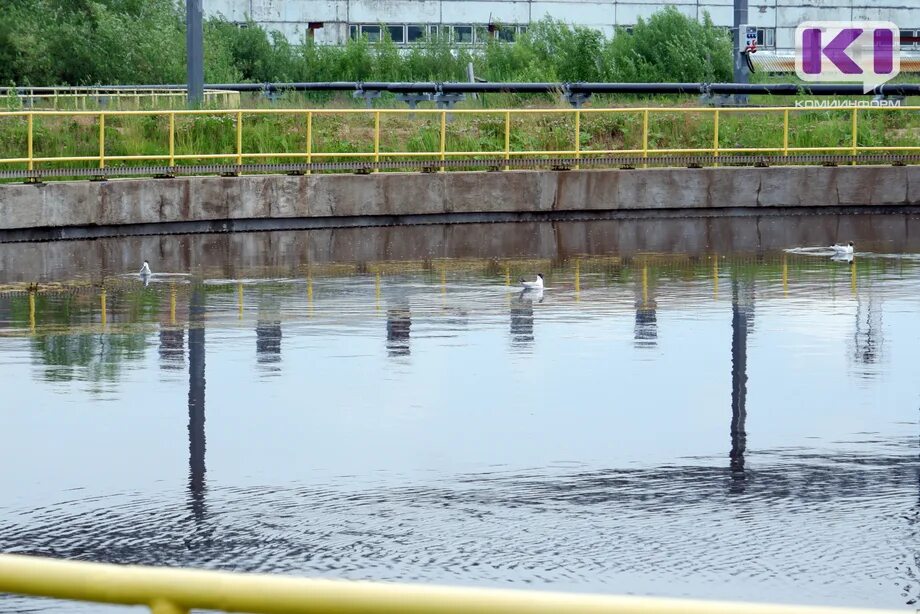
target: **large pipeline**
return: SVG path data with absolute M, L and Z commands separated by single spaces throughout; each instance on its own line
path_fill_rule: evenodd
M 862 84 L 830 84 L 826 83 L 806 84 L 783 83 L 761 84 L 715 83 L 592 83 L 582 82 L 490 83 L 386 82 L 343 82 L 245 83 L 206 84 L 205 89 L 272 93 L 288 91 L 307 92 L 339 91 L 344 92 L 388 92 L 398 94 L 440 94 L 485 93 L 543 94 L 556 92 L 587 95 L 594 94 L 676 94 L 699 95 L 757 94 L 787 96 L 807 94 L 816 95 L 872 96 L 876 95 L 893 96 L 920 95 L 920 84 L 896 83 L 881 84 L 864 94 Z M 185 85 L 169 84 L 165 85 L 125 85 L 82 87 L 75 89 L 92 94 L 112 93 L 127 90 L 185 90 Z M 40 87 L 0 87 L 0 95 L 52 95 L 57 91 L 74 88 Z

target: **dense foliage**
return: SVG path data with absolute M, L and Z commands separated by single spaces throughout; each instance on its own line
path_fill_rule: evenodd
M 731 76 L 731 45 L 727 31 L 714 27 L 708 17 L 701 24 L 668 6 L 631 30 L 608 39 L 597 31 L 547 19 L 535 24 L 513 44 L 495 41 L 479 48 L 454 50 L 447 41 L 434 39 L 404 51 L 388 40 L 374 43 L 359 39 L 340 47 L 316 45 L 309 41 L 294 44 L 251 23 L 244 28 L 216 17 L 205 22 L 206 78 L 207 82 L 373 80 L 465 80 L 467 63 L 473 61 L 477 75 L 492 81 L 699 81 L 729 80 Z M 181 83 L 185 78 L 185 40 L 183 8 L 176 0 L 4 0 L 0 5 L 0 84 L 35 85 L 152 84 Z

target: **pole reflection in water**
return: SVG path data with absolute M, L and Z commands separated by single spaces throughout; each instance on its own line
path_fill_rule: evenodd
M 386 324 L 387 338 L 386 346 L 390 357 L 410 356 L 410 343 L 411 314 L 408 301 L 404 301 L 387 309 L 387 320 Z
M 531 347 L 534 340 L 534 311 L 533 306 L 534 302 L 542 303 L 544 298 L 543 289 L 539 290 L 522 290 L 517 296 L 513 298 L 510 307 L 510 322 L 511 342 L 513 347 L 526 348 Z
M 185 331 L 181 328 L 171 328 L 161 327 L 159 333 L 159 346 L 160 368 L 166 370 L 178 370 L 183 368 L 184 364 L 184 359 Z
M 648 268 L 645 264 L 641 271 L 641 293 L 637 298 L 636 303 L 634 337 L 635 347 L 644 348 L 654 348 L 657 344 L 657 321 L 656 304 L 654 297 L 650 297 L 650 289 Z
M 199 284 L 191 293 L 189 312 L 189 388 L 188 392 L 189 436 L 189 508 L 196 523 L 202 522 L 206 516 L 205 493 L 206 488 L 205 443 L 205 299 L 203 289 Z
M 281 362 L 281 352 L 282 332 L 280 318 L 280 307 L 277 297 L 264 294 L 260 296 L 259 315 L 256 325 L 256 345 L 257 361 L 260 365 L 267 366 L 271 372 L 279 372 L 280 368 L 276 365 Z
M 737 279 L 732 282 L 732 391 L 731 395 L 732 415 L 730 431 L 731 436 L 730 466 L 732 481 L 731 492 L 743 492 L 746 478 L 745 471 L 746 432 L 745 428 L 746 418 L 747 350 L 747 340 L 753 307 L 753 288 L 743 289 Z
M 863 377 L 873 377 L 877 372 L 884 340 L 883 335 L 881 300 L 877 293 L 864 291 L 856 293 L 857 307 L 853 343 L 853 358 L 858 366 L 859 372 Z M 855 276 L 855 262 L 850 266 Z

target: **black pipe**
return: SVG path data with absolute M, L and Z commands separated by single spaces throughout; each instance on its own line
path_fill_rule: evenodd
M 823 83 L 805 84 L 673 83 L 448 83 L 422 82 L 344 82 L 333 82 L 207 84 L 205 89 L 222 91 L 263 92 L 296 91 L 301 92 L 340 91 L 384 91 L 394 93 L 483 93 L 497 92 L 527 94 L 566 92 L 581 94 L 684 94 L 694 95 L 703 93 L 722 94 L 759 94 L 785 96 L 802 94 L 859 96 L 880 94 L 889 95 L 920 95 L 920 84 L 882 84 L 865 94 L 860 83 L 832 84 Z M 98 95 L 128 90 L 185 90 L 183 84 L 157 85 L 96 86 L 79 89 Z M 19 94 L 53 95 L 56 87 L 1 87 L 0 95 Z

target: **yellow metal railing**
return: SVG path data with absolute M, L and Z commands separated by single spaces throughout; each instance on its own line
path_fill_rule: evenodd
M 868 614 L 887 611 L 687 600 L 675 599 L 572 594 L 310 579 L 263 575 L 74 562 L 13 555 L 0 555 L 0 592 L 112 604 L 148 606 L 154 614 L 187 614 L 192 609 L 199 609 L 257 614 L 330 613 L 355 614 L 459 614 L 465 613 L 528 614 Z
M 450 111 L 433 109 L 277 109 L 82 111 L 18 111 L 0 112 L 0 121 L 10 118 L 24 118 L 26 131 L 22 156 L 0 158 L 0 171 L 17 164 L 31 170 L 52 163 L 89 162 L 96 168 L 112 167 L 114 163 L 151 162 L 172 166 L 204 160 L 240 165 L 263 162 L 270 159 L 311 163 L 315 162 L 358 159 L 374 162 L 397 158 L 415 158 L 443 162 L 449 159 L 492 159 L 506 162 L 502 168 L 509 169 L 509 161 L 516 157 L 543 157 L 572 158 L 576 164 L 592 156 L 631 156 L 641 163 L 652 156 L 697 154 L 716 157 L 735 154 L 761 154 L 784 155 L 824 153 L 851 155 L 886 152 L 920 153 L 920 142 L 908 145 L 865 146 L 859 144 L 859 115 L 873 113 L 913 113 L 916 118 L 920 106 L 884 107 L 854 107 L 848 111 L 848 121 L 838 120 L 847 137 L 842 143 L 810 146 L 793 146 L 790 141 L 790 114 L 816 112 L 814 108 L 782 107 L 694 108 L 688 107 L 644 107 L 561 109 L 455 109 Z M 98 135 L 98 155 L 45 156 L 35 155 L 36 118 L 68 117 L 83 125 L 94 121 Z M 161 153 L 113 155 L 106 151 L 106 120 L 124 117 L 168 118 L 161 141 L 168 144 Z M 649 121 L 663 114 L 711 114 L 712 141 L 710 146 L 674 148 L 653 147 Z M 558 149 L 512 149 L 513 119 L 533 115 L 566 116 L 572 119 L 570 146 Z M 304 145 L 296 151 L 248 151 L 243 148 L 247 126 L 256 124 L 251 119 L 278 115 L 301 117 Z M 232 123 L 234 150 L 219 153 L 212 151 L 177 153 L 177 118 L 220 117 Z M 771 147 L 724 146 L 720 129 L 727 116 L 755 114 L 776 114 L 782 126 L 782 144 Z M 429 118 L 438 122 L 437 149 L 422 151 L 387 151 L 382 148 L 382 118 L 394 116 Z M 316 119 L 337 116 L 365 116 L 373 123 L 372 133 L 364 151 L 323 151 L 316 142 Z M 600 116 L 633 116 L 637 124 L 641 122 L 641 142 L 631 148 L 588 149 L 582 146 L 582 138 L 586 121 Z M 448 115 L 503 119 L 503 134 L 495 140 L 503 147 L 475 150 L 453 150 L 448 147 Z

